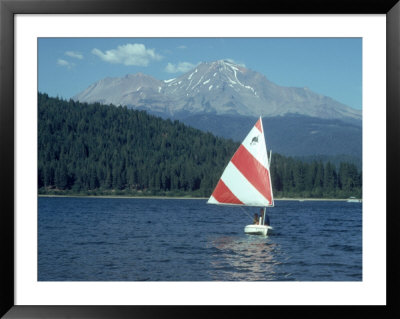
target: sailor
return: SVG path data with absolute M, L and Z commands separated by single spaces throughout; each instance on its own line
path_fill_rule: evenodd
M 257 213 L 255 213 L 254 216 L 253 224 L 258 225 L 259 223 L 259 218 Z

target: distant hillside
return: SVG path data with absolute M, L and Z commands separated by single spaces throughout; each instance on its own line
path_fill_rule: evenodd
M 264 117 L 263 120 L 268 148 L 283 155 L 290 156 L 324 158 L 324 159 L 344 157 L 361 166 L 362 152 L 362 129 L 361 122 L 345 122 L 341 120 L 334 119 L 330 120 L 292 114 L 284 116 L 270 117 Z M 192 115 L 179 119 L 186 124 L 204 131 L 208 131 L 218 136 L 227 138 L 231 138 L 235 141 L 241 141 L 247 135 L 247 129 L 256 121 L 256 117 L 252 117 L 204 114 L 202 115 Z
M 107 105 L 79 103 L 72 100 L 66 101 L 38 93 L 38 185 L 40 194 L 76 194 L 175 195 L 209 196 L 228 162 L 238 147 L 238 143 L 187 126 L 178 121 L 164 120 L 141 111 Z M 271 173 L 275 196 L 328 197 L 336 197 L 361 196 L 361 174 L 353 164 L 342 163 L 336 168 L 333 164 L 314 161 L 309 163 L 275 154 L 271 166 Z
M 202 195 L 210 195 L 223 169 L 236 149 L 238 144 L 189 127 L 177 121 L 164 120 L 150 115 L 143 111 L 134 111 L 127 108 L 78 103 L 71 100 L 69 102 L 49 97 L 45 94 L 39 94 L 38 100 L 39 116 L 39 138 L 38 142 L 39 152 L 39 188 L 54 188 L 63 190 L 70 189 L 77 192 L 99 189 L 112 189 L 117 191 L 128 189 L 137 191 L 154 190 L 191 192 L 196 191 Z

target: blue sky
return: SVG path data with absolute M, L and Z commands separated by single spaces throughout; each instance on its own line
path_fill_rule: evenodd
M 362 109 L 362 38 L 356 38 L 39 38 L 38 43 L 38 91 L 67 99 L 82 91 L 95 82 L 106 77 L 119 77 L 140 72 L 162 80 L 174 78 L 188 71 L 200 62 L 209 62 L 222 59 L 230 59 L 264 75 L 271 81 L 279 85 L 295 87 L 307 87 L 313 91 L 330 97 L 353 108 Z

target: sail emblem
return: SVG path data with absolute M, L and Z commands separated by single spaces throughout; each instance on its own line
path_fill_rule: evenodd
M 255 137 L 254 136 L 250 144 L 251 145 L 256 145 L 254 144 L 258 143 L 258 136 Z

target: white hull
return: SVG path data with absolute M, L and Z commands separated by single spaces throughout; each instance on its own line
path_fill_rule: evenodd
M 266 236 L 268 232 L 268 231 L 274 229 L 270 226 L 262 225 L 256 225 L 252 224 L 254 225 L 248 225 L 244 228 L 244 232 L 247 234 L 259 235 L 263 235 Z

